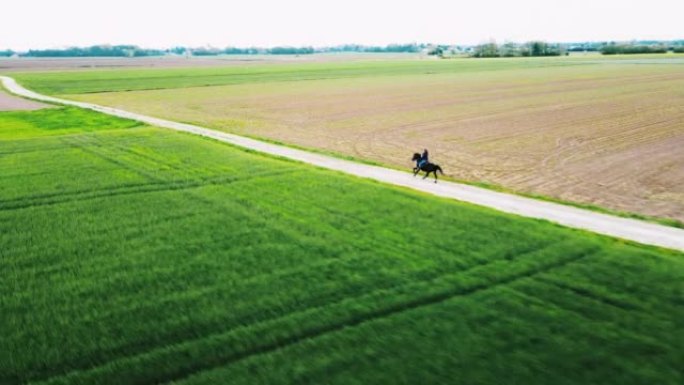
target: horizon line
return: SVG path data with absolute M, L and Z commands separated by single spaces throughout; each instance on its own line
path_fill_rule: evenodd
M 493 38 L 476 44 L 468 43 L 462 43 L 408 42 L 398 42 L 383 44 L 369 44 L 347 43 L 320 45 L 307 44 L 295 45 L 223 45 L 223 46 L 207 44 L 208 45 L 191 45 L 145 46 L 132 43 L 102 43 L 86 45 L 66 45 L 46 47 L 34 47 L 22 49 L 17 49 L 10 47 L 0 47 L 0 51 L 10 51 L 18 53 L 27 52 L 31 50 L 58 50 L 78 48 L 130 46 L 142 49 L 157 50 L 169 50 L 177 48 L 196 49 L 200 48 L 209 49 L 224 49 L 228 48 L 245 49 L 299 48 L 311 48 L 316 49 L 335 48 L 347 46 L 370 47 L 378 47 L 401 46 L 413 45 L 418 46 L 444 46 L 473 47 L 489 43 L 504 44 L 510 43 L 517 44 L 524 44 L 532 42 L 544 42 L 550 44 L 593 44 L 643 42 L 670 43 L 677 42 L 684 42 L 684 37 L 679 38 L 667 39 L 638 39 L 640 38 L 618 40 L 614 39 L 580 40 L 556 41 L 541 39 L 532 39 L 523 41 L 506 39 L 500 40 Z

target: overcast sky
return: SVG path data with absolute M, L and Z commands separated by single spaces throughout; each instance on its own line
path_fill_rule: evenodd
M 352 43 L 371 45 L 416 42 L 474 44 L 494 39 L 500 42 L 539 39 L 550 41 L 661 39 L 684 38 L 684 0 L 359 0 L 194 0 L 190 1 L 164 0 L 3 0 L 0 4 L 0 48 L 25 49 L 104 44 L 136 44 L 144 47 L 197 46 L 242 46 L 311 45 L 316 46 Z

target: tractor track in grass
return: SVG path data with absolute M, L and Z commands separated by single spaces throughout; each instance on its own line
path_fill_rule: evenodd
M 230 176 L 216 176 L 218 177 L 205 178 L 194 180 L 184 180 L 156 181 L 145 183 L 134 183 L 98 189 L 88 189 L 64 192 L 58 192 L 32 196 L 25 198 L 5 200 L 0 202 L 0 212 L 4 211 L 21 209 L 67 203 L 77 201 L 95 200 L 101 198 L 159 192 L 178 190 L 186 190 L 204 187 L 212 185 L 227 185 L 241 182 L 243 180 Z M 277 172 L 254 174 L 255 178 L 278 176 L 293 173 L 289 170 L 286 172 Z
M 340 306 L 345 303 L 359 299 L 377 298 L 383 293 L 399 290 L 401 292 L 412 292 L 401 288 L 422 287 L 426 284 L 438 283 L 442 280 L 469 274 L 473 270 L 485 268 L 490 264 L 506 262 L 514 263 L 515 261 L 506 258 L 506 252 L 500 251 L 491 253 L 488 257 L 479 258 L 469 265 L 461 268 L 455 268 L 446 273 L 440 273 L 436 270 L 414 271 L 416 281 L 403 283 L 374 286 L 370 292 L 360 291 L 356 294 L 354 290 L 339 297 L 329 297 L 330 293 L 311 302 L 304 303 L 302 307 L 297 307 L 289 312 L 275 316 L 255 318 L 257 313 L 243 315 L 239 318 L 231 320 L 227 319 L 211 322 L 208 329 L 204 325 L 202 329 L 209 330 L 206 334 L 185 336 L 176 332 L 167 339 L 168 345 L 158 346 L 137 342 L 137 348 L 142 350 L 134 354 L 117 356 L 101 364 L 90 367 L 73 367 L 69 373 L 93 373 L 113 363 L 124 363 L 158 353 L 167 351 L 171 354 L 176 354 L 178 349 L 197 344 L 204 340 L 219 336 L 229 335 L 242 328 L 246 327 L 277 324 L 291 315 L 296 316 L 310 312 L 317 312 L 323 309 Z M 304 273 L 309 270 L 326 266 L 330 267 L 342 261 L 337 259 L 285 270 L 257 275 L 249 278 L 242 284 L 246 287 L 258 284 L 261 279 L 268 277 L 276 281 L 283 278 Z M 558 247 L 558 244 L 548 244 L 540 248 L 532 246 L 517 250 L 515 256 L 522 257 L 541 252 L 547 248 Z M 54 374 L 32 380 L 49 382 L 54 378 L 60 378 L 65 375 Z M 588 252 L 584 251 L 578 255 L 586 257 Z M 122 351 L 130 350 L 133 346 L 126 346 Z M 315 328 L 328 326 L 315 324 Z M 422 297 L 412 297 L 412 301 Z M 226 323 L 229 323 L 229 328 L 225 329 Z M 130 307 L 122 311 L 131 311 Z M 156 379 L 149 383 L 157 383 Z M 364 322 L 370 320 L 364 317 Z M 156 297 L 153 301 L 160 301 Z
M 590 257 L 598 251 L 595 246 L 576 249 L 562 257 L 547 260 L 538 258 L 545 248 L 560 248 L 560 244 L 552 244 L 521 254 L 513 261 L 493 260 L 483 261 L 465 269 L 440 275 L 426 280 L 379 289 L 363 296 L 344 297 L 333 303 L 309 307 L 278 317 L 224 331 L 217 331 L 211 334 L 119 358 L 89 368 L 73 369 L 65 373 L 49 375 L 31 379 L 32 383 L 45 385 L 76 382 L 85 383 L 100 382 L 113 366 L 120 369 L 129 368 L 135 371 L 158 360 L 165 360 L 172 356 L 190 354 L 201 354 L 202 349 L 194 345 L 205 343 L 217 347 L 231 346 L 243 328 L 255 328 L 265 333 L 274 329 L 276 334 L 255 340 L 251 343 L 219 353 L 213 350 L 211 359 L 188 362 L 185 366 L 170 368 L 164 373 L 143 374 L 139 377 L 125 379 L 132 384 L 164 384 L 182 380 L 201 372 L 223 366 L 232 365 L 238 362 L 284 349 L 308 340 L 317 338 L 402 313 L 441 303 L 455 298 L 468 296 L 495 288 L 509 285 L 517 281 L 557 269 Z M 510 268 L 498 276 L 485 278 L 487 269 L 497 269 L 497 264 L 509 263 Z M 312 315 L 327 309 L 331 312 L 335 322 L 321 323 Z M 350 310 L 344 306 L 350 301 L 363 301 L 370 308 Z M 426 285 L 434 288 L 431 292 L 421 295 L 411 295 Z M 301 329 L 290 330 L 293 324 L 287 322 L 293 316 L 301 321 L 296 323 Z M 397 300 L 387 302 L 388 292 Z M 117 383 L 118 379 L 107 379 L 104 383 Z M 468 277 L 472 279 L 461 280 Z
M 419 191 L 433 195 L 462 201 L 521 216 L 546 220 L 566 226 L 650 245 L 684 251 L 684 229 L 680 229 L 634 219 L 620 217 L 565 205 L 523 197 L 452 182 L 443 181 L 436 184 L 413 177 L 408 173 L 377 166 L 368 165 L 314 153 L 213 130 L 208 128 L 161 119 L 122 110 L 83 102 L 79 102 L 42 95 L 24 88 L 10 77 L 0 76 L 0 79 L 7 90 L 17 95 L 36 100 L 79 107 L 123 118 L 139 121 L 150 125 L 198 135 L 255 151 L 314 165 L 320 167 Z

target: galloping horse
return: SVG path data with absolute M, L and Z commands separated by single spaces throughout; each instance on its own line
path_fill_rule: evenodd
M 434 173 L 435 183 L 437 183 L 437 178 L 438 180 L 437 173 L 438 170 L 442 175 L 444 174 L 440 166 L 429 162 L 424 164 L 420 167 L 414 167 L 413 171 L 414 173 L 414 177 L 421 171 L 427 172 L 423 178 L 424 179 L 428 177 L 430 173 Z M 417 153 L 414 153 L 412 160 L 416 162 L 421 159 L 421 155 Z

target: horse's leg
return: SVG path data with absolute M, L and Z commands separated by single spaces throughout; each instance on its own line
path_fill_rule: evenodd
M 427 171 L 424 177 L 422 178 L 425 179 L 429 176 L 429 175 L 431 171 Z
M 416 169 L 415 167 L 413 171 L 414 178 L 420 170 L 417 166 Z
M 437 183 L 438 176 L 437 175 L 437 170 L 434 170 L 433 174 L 434 173 L 435 180 L 434 183 Z

